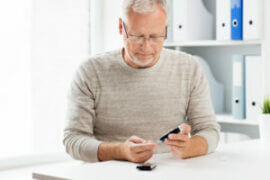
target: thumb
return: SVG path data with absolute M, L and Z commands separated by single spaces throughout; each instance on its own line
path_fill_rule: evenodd
M 138 143 L 142 143 L 147 142 L 145 140 L 139 137 L 135 136 L 131 136 L 129 139 L 129 141 L 137 144 Z
M 187 135 L 191 132 L 191 128 L 188 124 L 184 123 L 182 124 L 181 125 L 181 133 L 185 135 Z

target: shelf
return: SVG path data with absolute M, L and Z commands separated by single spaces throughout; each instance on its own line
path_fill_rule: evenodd
M 164 43 L 164 47 L 199 47 L 206 46 L 204 47 L 211 46 L 238 46 L 255 45 L 261 45 L 262 43 L 262 41 L 260 40 L 242 40 L 234 41 L 230 40 L 226 41 L 208 40 L 200 40 L 198 41 L 192 41 L 174 42 L 166 42 Z
M 234 119 L 231 114 L 217 114 L 216 117 L 217 117 L 217 121 L 220 123 L 236 124 L 241 125 L 259 125 L 259 122 L 255 120 L 239 119 L 241 120 L 237 119 Z

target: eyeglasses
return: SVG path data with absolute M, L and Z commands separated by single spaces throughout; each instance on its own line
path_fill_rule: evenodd
M 152 45 L 156 45 L 163 42 L 167 37 L 167 27 L 166 25 L 165 32 L 165 36 L 151 36 L 148 38 L 143 37 L 145 36 L 128 35 L 127 31 L 126 30 L 126 26 L 124 22 L 123 21 L 123 25 L 124 31 L 126 35 L 127 39 L 128 39 L 132 42 L 138 45 L 142 45 L 143 44 L 145 40 L 149 40 L 149 43 Z

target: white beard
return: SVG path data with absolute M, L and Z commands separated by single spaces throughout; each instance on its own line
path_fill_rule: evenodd
M 141 61 L 137 58 L 132 58 L 126 49 L 125 50 L 125 51 L 127 54 L 129 58 L 132 62 L 138 66 L 143 67 L 144 67 L 152 63 L 153 61 L 154 63 L 155 58 L 151 58 L 146 60 L 146 61 L 143 62 Z
M 144 67 L 150 64 L 154 61 L 154 58 L 151 58 L 143 62 L 136 58 L 130 58 L 133 63 L 139 66 Z

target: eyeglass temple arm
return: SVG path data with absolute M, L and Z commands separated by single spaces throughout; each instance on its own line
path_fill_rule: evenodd
M 127 37 L 128 38 L 129 38 L 127 33 L 124 21 L 122 19 L 122 25 L 124 30 Z
M 168 26 L 166 26 L 165 31 L 165 39 L 167 39 L 167 34 Z

